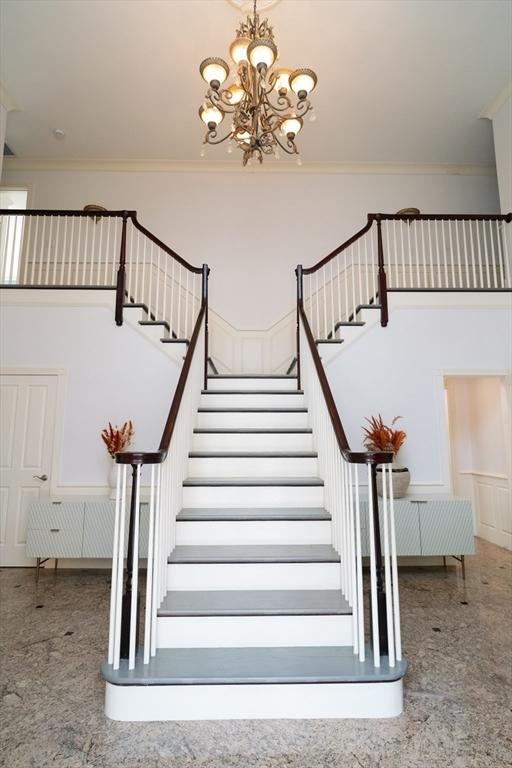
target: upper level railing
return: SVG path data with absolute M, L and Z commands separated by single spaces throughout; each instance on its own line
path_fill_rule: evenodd
M 190 339 L 201 302 L 203 269 L 189 263 L 138 222 L 136 211 L 10 210 L 0 210 L 0 286 L 9 288 L 108 289 L 116 290 L 116 323 L 121 326 L 123 319 L 123 307 L 127 304 L 140 304 L 146 309 L 148 320 L 161 324 L 171 340 Z
M 382 325 L 388 322 L 388 293 L 394 291 L 499 291 L 512 289 L 512 215 L 479 215 L 403 214 L 369 214 L 366 226 L 312 267 L 304 268 L 304 305 L 315 339 L 335 339 L 341 336 L 343 326 L 357 321 L 360 310 L 366 307 L 380 308 Z

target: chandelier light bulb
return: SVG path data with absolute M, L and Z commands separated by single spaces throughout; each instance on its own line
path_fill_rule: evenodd
M 244 94 L 244 90 L 239 84 L 235 83 L 227 88 L 227 94 L 230 94 L 229 99 L 229 104 L 235 105 L 239 103 L 242 99 Z
M 200 73 L 204 80 L 214 89 L 218 89 L 223 82 L 225 81 L 229 74 L 229 68 L 227 64 L 223 59 L 216 57 L 210 57 L 202 61 L 200 68 Z
M 302 68 L 294 70 L 292 73 L 289 80 L 291 89 L 295 92 L 300 99 L 305 99 L 315 87 L 317 83 L 317 77 L 313 70 Z
M 256 68 L 263 67 L 268 69 L 273 65 L 277 57 L 277 48 L 274 42 L 269 38 L 255 38 L 248 47 L 247 52 L 250 63 Z
M 204 123 L 205 123 L 210 130 L 212 130 L 223 121 L 224 115 L 222 111 L 215 107 L 211 105 L 205 104 L 199 110 L 199 115 Z
M 278 92 L 282 90 L 288 91 L 290 86 L 289 85 L 289 78 L 291 74 L 292 70 L 283 68 L 275 70 L 274 74 L 275 78 L 274 90 Z
M 293 137 L 299 133 L 302 127 L 303 123 L 302 119 L 292 115 L 292 116 L 287 117 L 282 121 L 281 128 L 283 133 L 287 136 L 293 136 Z
M 252 40 L 248 37 L 237 37 L 231 44 L 229 51 L 230 56 L 236 65 L 240 64 L 243 61 L 248 61 L 247 50 Z

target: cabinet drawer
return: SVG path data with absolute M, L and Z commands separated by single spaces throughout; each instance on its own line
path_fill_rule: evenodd
M 82 528 L 72 529 L 59 529 L 52 526 L 52 529 L 41 530 L 31 529 L 28 531 L 26 548 L 28 557 L 77 558 L 81 556 L 82 532 Z
M 81 556 L 93 558 L 112 558 L 113 548 L 115 513 L 115 501 L 86 502 L 84 523 L 83 542 Z M 141 504 L 140 534 L 140 557 L 147 557 L 148 530 L 148 504 Z M 129 510 L 126 511 L 125 536 L 125 547 L 124 554 L 127 555 Z
M 84 506 L 84 502 L 78 502 L 41 500 L 35 502 L 31 505 L 29 517 L 28 528 L 38 530 L 47 530 L 54 528 L 61 530 L 79 530 L 81 535 L 83 526 Z

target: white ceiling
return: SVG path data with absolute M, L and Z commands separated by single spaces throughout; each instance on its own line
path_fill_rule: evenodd
M 299 142 L 304 162 L 341 162 L 486 164 L 494 162 L 490 121 L 477 118 L 511 78 L 511 2 L 504 0 L 283 0 L 269 10 L 282 66 L 310 66 L 318 72 L 319 84 L 313 95 L 318 121 L 306 124 Z M 203 131 L 197 113 L 204 90 L 197 66 L 206 55 L 226 55 L 241 13 L 227 0 L 5 0 L 1 4 L 1 38 L 0 79 L 19 109 L 8 116 L 7 143 L 20 158 L 152 160 L 198 163 Z M 225 145 L 208 150 L 207 162 L 240 162 L 239 156 L 227 155 Z M 61 127 L 67 135 L 60 142 L 53 137 L 52 130 Z

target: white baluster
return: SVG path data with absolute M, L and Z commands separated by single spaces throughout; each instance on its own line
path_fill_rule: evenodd
M 149 663 L 151 651 L 151 637 L 153 606 L 153 575 L 154 542 L 155 528 L 155 465 L 151 465 L 150 495 L 149 514 L 148 548 L 147 557 L 146 586 L 146 596 L 144 642 L 143 660 L 145 665 Z
M 489 237 L 491 248 L 491 256 L 493 279 L 493 288 L 499 288 L 498 284 L 496 262 L 496 258 L 494 242 L 492 229 L 492 225 L 491 220 L 488 220 Z M 485 222 L 483 222 L 483 226 L 485 227 Z
M 357 591 L 358 613 L 358 639 L 359 661 L 364 663 L 365 659 L 365 649 L 364 610 L 362 556 L 361 539 L 361 526 L 360 505 L 359 482 L 359 472 L 356 464 L 355 473 L 355 523 L 356 545 L 356 561 Z
M 121 480 L 121 499 L 118 546 L 117 557 L 117 571 L 116 584 L 117 596 L 115 602 L 114 643 L 113 666 L 114 670 L 119 669 L 120 659 L 120 652 L 121 630 L 122 608 L 123 576 L 124 550 L 126 506 L 126 491 L 127 465 L 122 465 Z
M 59 248 L 59 238 L 60 222 L 60 218 L 58 215 L 56 218 L 56 231 L 55 244 L 52 251 L 52 259 L 53 263 L 52 276 L 52 285 L 56 285 L 56 278 L 58 258 Z
M 32 262 L 30 272 L 30 285 L 34 285 L 35 275 L 36 259 L 36 255 L 38 252 L 38 245 L 39 223 L 39 216 L 35 216 L 34 237 L 33 246 L 31 250 L 31 254 Z
M 454 254 L 452 236 L 452 230 L 451 221 L 447 220 L 446 224 L 448 231 L 450 252 L 451 262 L 451 287 L 455 288 L 459 287 L 456 282 L 455 271 Z
M 49 285 L 50 265 L 51 254 L 53 253 L 53 216 L 49 216 L 48 237 L 48 244 L 44 283 L 47 287 Z
M 394 503 L 394 490 L 392 480 L 392 473 L 390 470 L 389 499 L 389 519 L 391 547 L 392 582 L 394 618 L 394 629 L 395 651 L 396 659 L 401 662 L 402 656 L 401 640 L 400 617 L 399 590 L 398 585 L 398 572 L 396 542 Z
M 495 223 L 495 237 L 497 253 L 497 258 L 499 267 L 500 281 L 500 287 L 503 288 L 507 287 L 505 280 L 504 267 L 503 251 L 502 246 L 500 235 L 499 221 L 495 220 L 494 225 Z
M 121 465 L 117 463 L 117 473 L 116 496 L 114 526 L 114 533 L 112 563 L 111 586 L 111 597 L 110 610 L 109 633 L 108 656 L 108 664 L 113 664 L 114 658 L 114 638 L 116 615 L 118 592 L 117 588 L 118 568 L 119 546 L 120 548 L 119 536 L 121 505 Z
M 386 594 L 386 619 L 388 642 L 388 658 L 390 668 L 395 666 L 394 632 L 393 621 L 393 596 L 391 578 L 390 550 L 389 539 L 387 488 L 388 482 L 392 484 L 392 473 L 389 465 L 382 465 L 383 508 L 384 548 L 384 567 Z
M 31 248 L 32 220 L 35 217 L 27 216 L 28 221 L 26 221 L 26 228 L 24 227 L 23 239 L 24 243 L 23 274 L 21 281 L 23 285 L 27 285 L 28 274 L 29 258 L 30 260 Z

